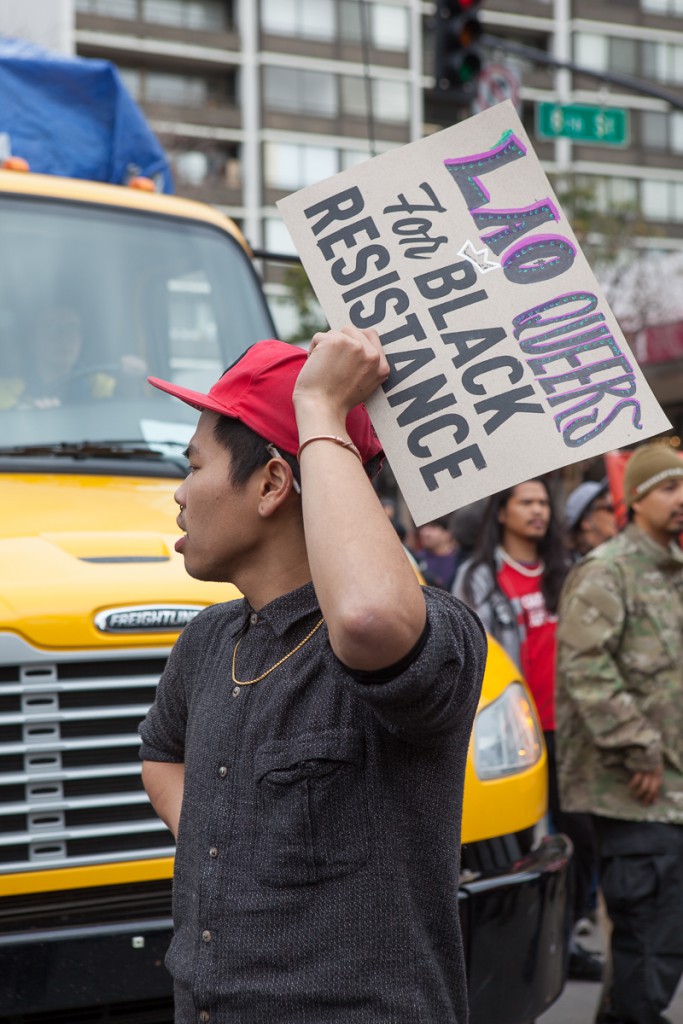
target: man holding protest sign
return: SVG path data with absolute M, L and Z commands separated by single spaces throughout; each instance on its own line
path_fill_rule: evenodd
M 173 649 L 152 709 L 141 726 L 144 781 L 153 805 L 178 839 L 174 884 L 174 938 L 166 961 L 175 981 L 177 1022 L 337 1024 L 434 1021 L 461 1024 L 467 1020 L 467 997 L 457 906 L 460 817 L 468 741 L 482 681 L 486 649 L 484 630 L 474 615 L 445 592 L 421 587 L 365 472 L 382 451 L 361 403 L 388 377 L 388 365 L 375 332 L 347 328 L 314 336 L 310 353 L 273 341 L 257 343 L 204 395 L 156 379 L 150 382 L 202 411 L 188 451 L 192 472 L 175 493 L 183 536 L 176 545 L 190 574 L 199 579 L 232 581 L 245 599 L 208 608 L 188 625 Z

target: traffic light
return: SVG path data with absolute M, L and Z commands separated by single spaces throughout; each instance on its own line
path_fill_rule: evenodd
M 445 94 L 455 100 L 466 101 L 474 98 L 482 65 L 482 59 L 479 41 L 482 33 L 482 28 L 478 15 L 481 0 L 438 0 L 435 24 L 435 68 L 436 90 Z

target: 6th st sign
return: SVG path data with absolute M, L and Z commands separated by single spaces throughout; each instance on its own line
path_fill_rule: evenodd
M 629 132 L 628 113 L 625 109 L 582 105 L 564 105 L 549 103 L 541 103 L 536 105 L 536 123 L 535 128 L 537 137 L 544 139 L 552 139 L 563 137 L 582 142 L 622 146 L 627 145 Z

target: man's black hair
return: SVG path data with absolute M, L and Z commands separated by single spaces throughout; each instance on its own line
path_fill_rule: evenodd
M 229 452 L 231 457 L 230 472 L 230 482 L 239 488 L 245 485 L 255 471 L 266 464 L 273 456 L 267 447 L 270 442 L 237 419 L 219 415 L 213 432 L 217 442 Z M 278 449 L 280 456 L 290 466 L 295 480 L 300 483 L 299 465 L 295 456 Z
M 244 486 L 254 472 L 268 462 L 273 457 L 267 446 L 272 443 L 235 418 L 218 416 L 213 433 L 217 442 L 229 452 L 231 457 L 230 480 L 238 488 Z M 290 466 L 295 480 L 300 486 L 301 480 L 299 463 L 295 456 L 278 448 L 279 456 Z M 382 454 L 369 460 L 364 466 L 366 473 L 371 479 L 378 473 L 382 463 Z

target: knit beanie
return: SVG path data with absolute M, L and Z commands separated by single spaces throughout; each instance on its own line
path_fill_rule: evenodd
M 627 463 L 624 478 L 624 498 L 626 507 L 630 508 L 633 502 L 640 499 L 665 480 L 671 477 L 683 477 L 683 458 L 672 450 L 667 444 L 655 444 L 643 445 L 636 450 Z

